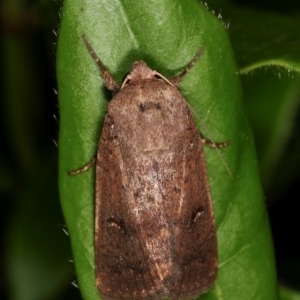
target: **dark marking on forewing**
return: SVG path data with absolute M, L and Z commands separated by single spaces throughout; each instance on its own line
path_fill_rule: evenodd
M 161 104 L 158 102 L 143 102 L 138 104 L 141 112 L 150 111 L 148 110 L 155 109 L 160 110 L 161 108 Z

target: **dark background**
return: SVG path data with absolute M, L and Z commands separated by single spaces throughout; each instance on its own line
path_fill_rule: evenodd
M 65 226 L 59 202 L 57 179 L 57 147 L 59 123 L 59 113 L 56 90 L 55 60 L 57 35 L 59 28 L 61 5 L 60 1 L 50 1 L 34 0 L 14 1 L 4 0 L 0 5 L 0 21 L 1 31 L 0 46 L 1 64 L 0 137 L 0 190 L 1 194 L 0 225 L 1 248 L 0 257 L 0 268 L 5 271 L 0 272 L 0 299 L 27 299 L 19 296 L 27 289 L 36 288 L 38 292 L 27 291 L 27 295 L 36 295 L 34 299 L 27 298 L 28 300 L 81 299 L 79 291 L 72 283 L 76 282 L 69 237 L 64 233 Z M 300 179 L 298 175 L 282 193 L 274 195 L 271 183 L 265 192 L 275 247 L 279 282 L 287 286 L 300 290 L 300 255 L 298 218 L 300 194 L 299 195 Z M 300 9 L 300 1 L 240 0 L 235 2 L 241 5 L 288 15 Z M 292 150 L 299 137 L 299 121 L 294 127 L 288 147 Z M 299 163 L 290 171 L 299 174 Z M 279 177 L 284 175 L 277 169 Z

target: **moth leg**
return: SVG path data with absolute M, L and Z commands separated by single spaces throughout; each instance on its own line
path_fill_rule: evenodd
M 102 76 L 104 80 L 104 83 L 107 89 L 115 93 L 119 90 L 119 87 L 112 75 L 102 62 L 98 56 L 93 49 L 86 36 L 84 35 L 82 35 L 82 39 L 86 46 L 86 47 L 88 50 L 93 59 L 97 64 L 100 68 Z
M 69 171 L 68 172 L 69 175 L 77 175 L 87 171 L 89 169 L 93 166 L 94 166 L 95 162 L 96 162 L 96 158 L 94 156 L 90 161 L 81 167 L 77 169 Z
M 203 144 L 211 148 L 213 148 L 217 149 L 226 147 L 230 145 L 230 141 L 219 142 L 215 142 L 207 138 L 202 135 L 201 136 L 201 140 Z
M 194 57 L 186 66 L 183 71 L 180 72 L 177 76 L 170 79 L 170 81 L 174 86 L 178 86 L 178 85 L 183 77 L 189 72 L 198 60 L 204 51 L 204 48 L 201 47 L 198 51 Z

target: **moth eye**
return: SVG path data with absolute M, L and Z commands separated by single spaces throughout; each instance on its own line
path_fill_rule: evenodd
M 203 207 L 199 207 L 197 210 L 192 213 L 191 218 L 191 222 L 192 226 L 194 224 L 201 219 L 204 213 L 204 211 Z

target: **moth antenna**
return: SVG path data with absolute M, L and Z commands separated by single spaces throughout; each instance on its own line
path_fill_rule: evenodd
M 178 86 L 178 85 L 183 77 L 190 71 L 203 53 L 204 52 L 204 48 L 202 46 L 198 51 L 194 57 L 186 66 L 177 76 L 170 79 L 170 81 L 174 86 Z
M 96 63 L 99 67 L 101 71 L 102 76 L 104 80 L 104 83 L 107 89 L 115 93 L 119 90 L 119 87 L 117 83 L 109 71 L 102 62 L 99 57 L 93 49 L 90 43 L 85 35 L 82 35 L 82 39 L 86 46 L 91 56 Z

